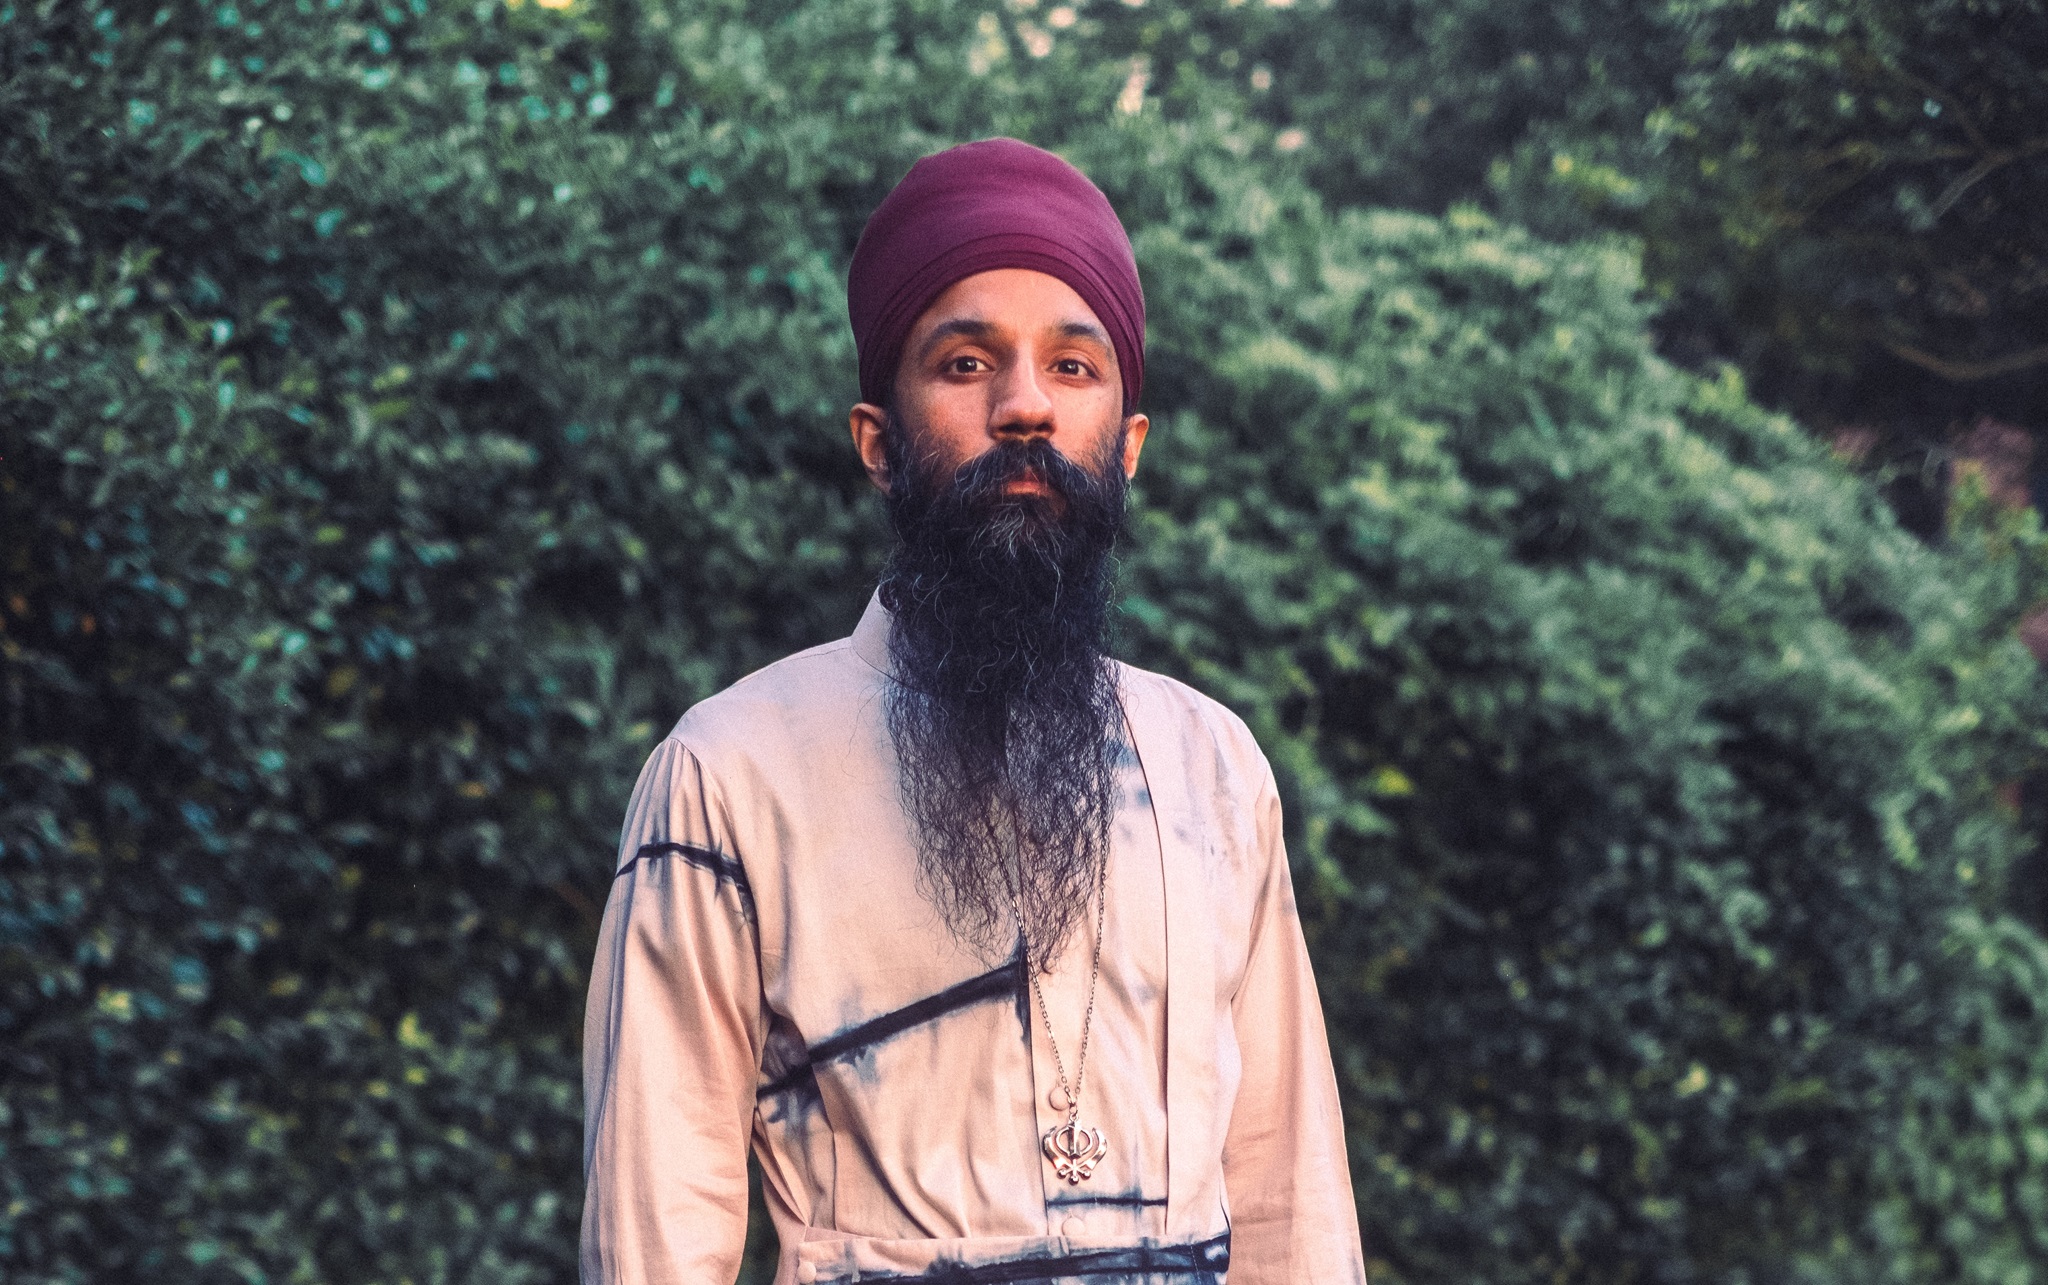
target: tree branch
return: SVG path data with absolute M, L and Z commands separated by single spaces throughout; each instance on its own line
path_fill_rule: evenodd
M 1993 172 L 2013 162 L 2048 150 L 2048 136 L 2031 140 L 2013 148 L 1994 151 L 1985 156 L 1946 188 L 1930 209 L 1930 218 L 1937 221 L 1974 185 Z
M 1892 150 L 1881 144 L 1859 139 L 1837 145 L 1824 151 L 1809 152 L 1801 157 L 1801 165 L 1810 170 L 1827 169 L 1853 160 L 1866 164 L 1866 173 L 1874 173 L 1896 165 L 1913 165 L 1956 160 L 1979 155 L 1978 149 L 1960 145 L 1934 147 L 1907 153 Z
M 2048 364 L 2048 344 L 1988 361 L 1975 362 L 1946 359 L 1894 341 L 1884 340 L 1883 345 L 1897 357 L 1954 382 L 1975 382 Z

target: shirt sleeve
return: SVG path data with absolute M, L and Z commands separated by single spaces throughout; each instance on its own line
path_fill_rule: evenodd
M 702 765 L 688 749 L 671 738 L 656 749 L 641 774 L 626 818 L 617 870 L 603 916 L 584 1022 L 585 1194 L 581 1241 L 581 1278 L 584 1285 L 731 1285 L 742 1261 L 747 1222 L 747 1151 L 765 1031 L 753 898 L 721 805 Z
M 1224 1177 L 1232 1214 L 1231 1285 L 1365 1285 L 1363 1258 L 1348 1166 L 1344 1127 L 1322 1011 L 1297 914 L 1282 835 L 1280 800 L 1268 769 L 1257 806 L 1260 877 L 1248 966 L 1231 1006 L 1243 1070 L 1224 1147 Z

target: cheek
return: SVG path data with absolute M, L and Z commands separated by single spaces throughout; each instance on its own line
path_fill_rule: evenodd
M 1055 444 L 1067 458 L 1092 470 L 1110 466 L 1124 472 L 1128 454 L 1128 439 L 1124 433 L 1120 398 L 1105 415 L 1100 407 L 1090 407 L 1086 418 L 1081 420 L 1087 427 L 1071 433 L 1063 433 L 1055 438 Z
M 988 417 L 986 404 L 970 390 L 953 389 L 927 393 L 914 399 L 908 407 L 908 421 L 915 425 L 914 439 L 927 450 L 947 458 L 965 458 L 978 453 L 991 444 L 987 428 Z
M 964 443 L 951 436 L 925 428 L 908 430 L 906 444 L 908 461 L 929 488 L 942 489 L 951 483 L 962 468 L 971 463 L 995 444 L 985 438 Z

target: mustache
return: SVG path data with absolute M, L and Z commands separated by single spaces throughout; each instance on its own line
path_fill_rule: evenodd
M 913 455 L 906 433 L 891 436 L 891 474 L 902 481 L 889 492 L 890 521 L 903 542 L 890 579 L 893 593 L 909 595 L 908 607 L 923 604 L 955 578 L 1020 580 L 1032 586 L 1027 598 L 1058 597 L 1072 572 L 1101 572 L 1103 565 L 1085 551 L 1106 549 L 1120 536 L 1129 486 L 1121 467 L 1124 434 L 1114 434 L 1085 462 L 1071 458 L 1044 438 L 1001 442 L 951 469 L 931 454 Z M 1012 493 L 1014 484 L 1035 479 L 1043 492 Z M 991 598 L 982 609 L 999 608 L 999 600 Z
M 1010 495 L 1006 489 L 1017 482 L 1036 479 L 1056 498 L 1071 503 L 1075 498 L 1089 494 L 1100 485 L 1112 452 L 1104 451 L 1092 470 L 1074 461 L 1044 437 L 1022 441 L 1000 443 L 958 467 L 948 489 L 959 502 L 970 507 L 985 507 L 1003 501 L 1028 501 L 1037 497 Z

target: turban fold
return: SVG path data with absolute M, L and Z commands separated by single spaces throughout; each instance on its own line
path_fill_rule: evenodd
M 853 255 L 848 284 L 848 309 L 858 352 L 861 399 L 887 406 L 907 335 L 923 311 L 953 283 L 977 273 L 1005 267 L 1041 271 L 1066 283 L 1084 300 L 1109 334 L 1119 364 L 1126 414 L 1136 407 L 1143 374 L 1144 301 L 1129 240 L 1108 200 L 1082 172 L 1057 156 L 1014 139 L 998 138 L 958 146 L 919 160 L 871 215 Z

